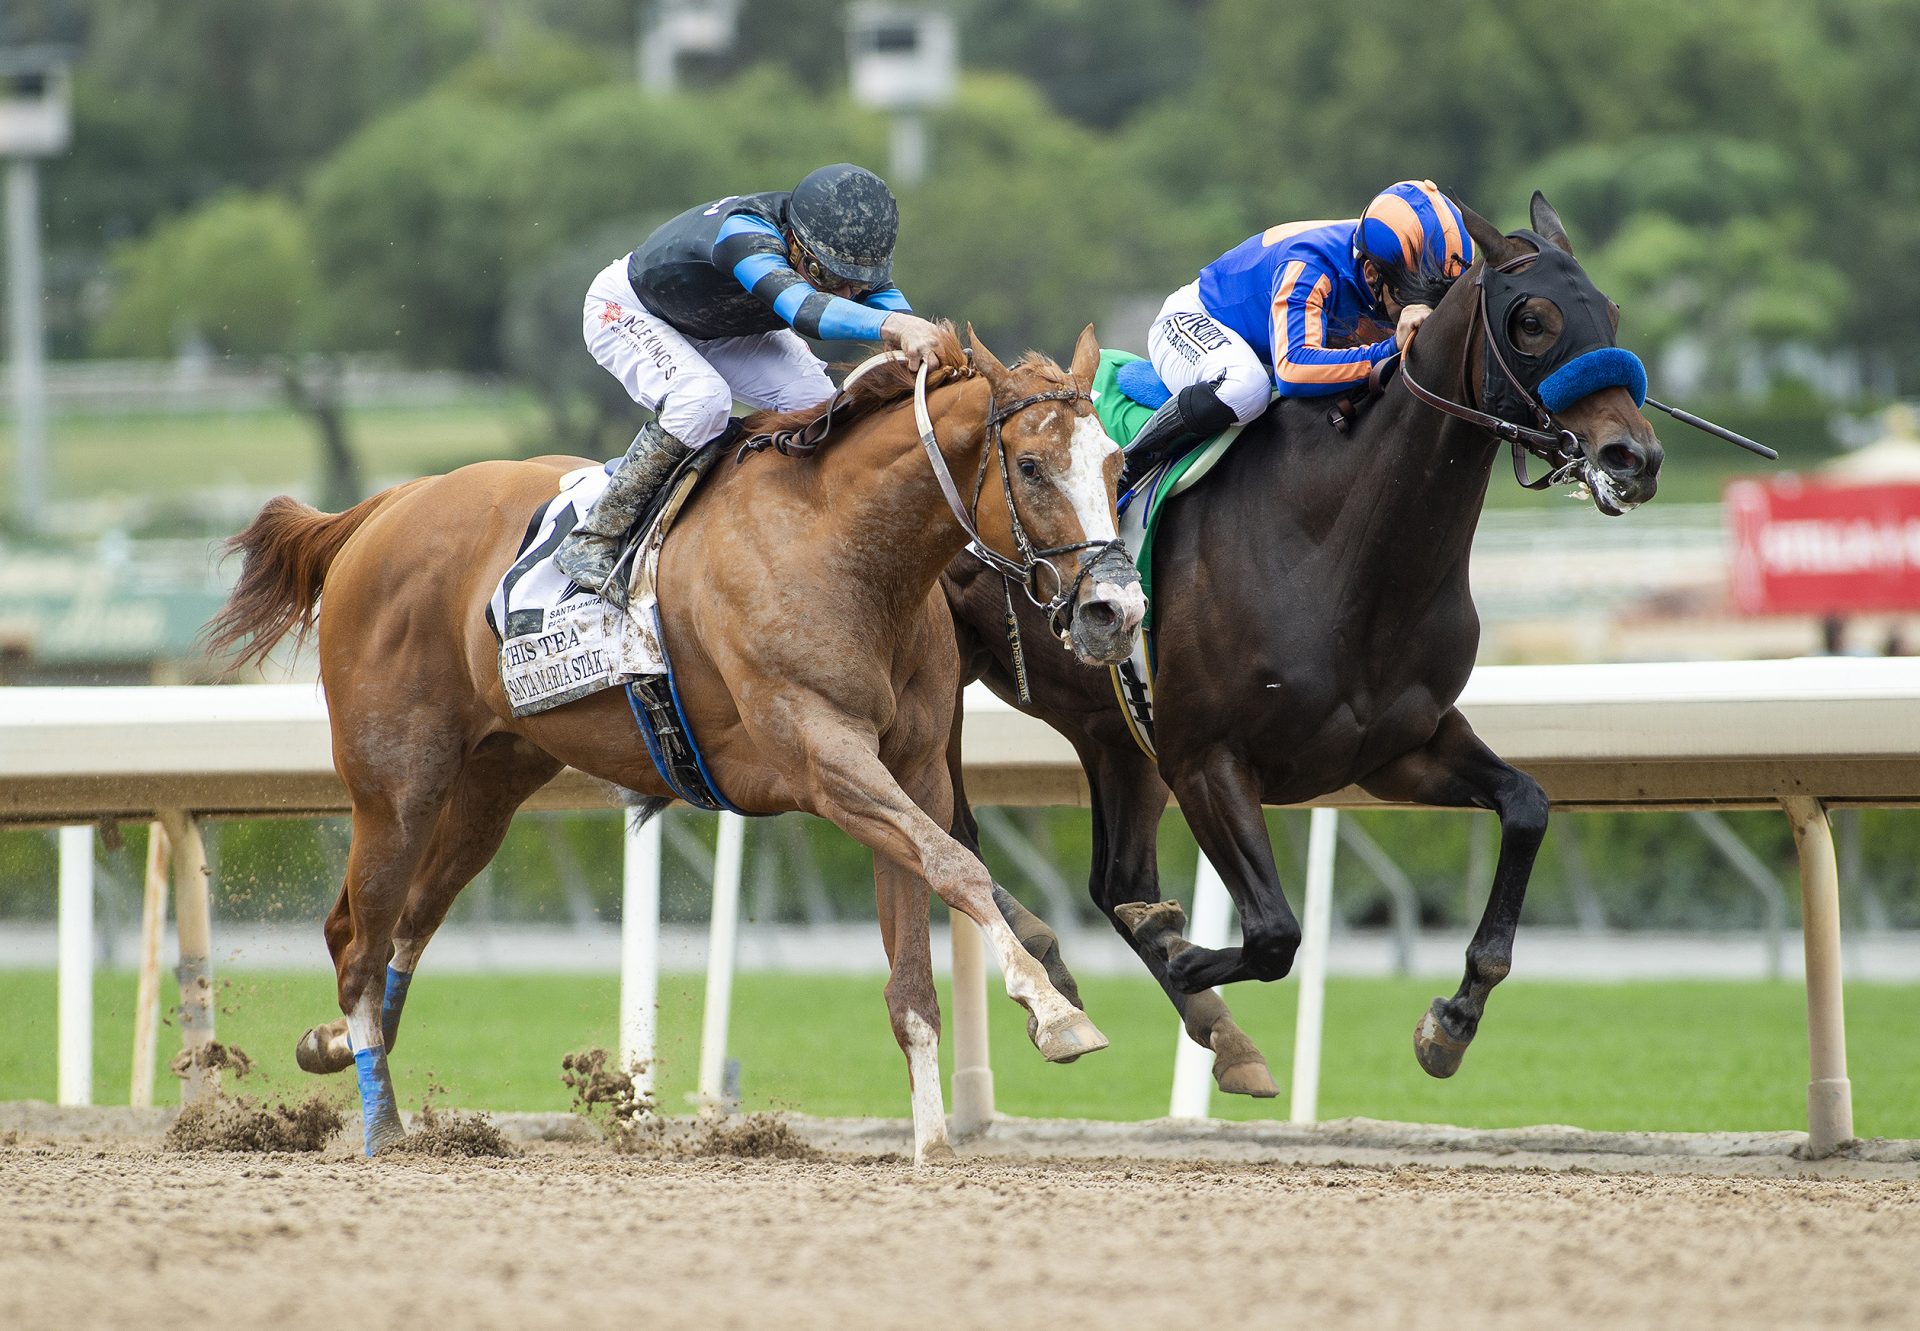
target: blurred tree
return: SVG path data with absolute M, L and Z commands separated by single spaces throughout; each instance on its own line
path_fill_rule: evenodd
M 933 120 L 935 172 L 923 186 L 903 196 L 898 271 L 918 309 L 970 322 L 1002 356 L 1030 346 L 1064 357 L 1083 325 L 1106 313 L 1116 293 L 1162 293 L 1190 279 L 1206 218 L 1170 209 L 1149 185 L 1128 176 L 1108 142 L 1051 112 L 1031 85 L 1006 77 L 969 76 L 955 104 Z
M 976 0 L 966 0 L 960 7 L 963 56 L 970 67 L 1017 73 L 1040 87 L 1055 110 L 1091 126 L 1110 129 L 1159 101 L 1183 99 L 1197 82 L 1206 54 L 1205 33 L 1198 20 L 1200 0 Z
M 500 326 L 501 361 L 508 372 L 531 388 L 547 413 L 548 435 L 533 446 L 538 453 L 577 452 L 590 457 L 606 457 L 622 450 L 643 417 L 618 380 L 604 371 L 582 345 L 581 324 L 584 293 L 598 270 L 633 247 L 641 225 L 604 220 L 600 229 L 520 267 L 508 285 Z
M 326 291 L 316 276 L 310 235 L 299 212 L 283 199 L 273 195 L 232 193 L 158 229 L 145 240 L 122 247 L 115 258 L 118 278 L 110 314 L 97 331 L 97 350 L 111 354 L 166 356 L 196 342 L 223 356 L 265 359 L 276 368 L 290 403 L 313 421 L 322 457 L 322 504 L 338 510 L 364 496 L 359 465 L 350 444 L 340 391 L 341 365 L 328 353 Z
M 1622 340 L 1650 356 L 1684 340 L 1703 351 L 1706 361 L 1705 387 L 1719 394 L 1739 389 L 1744 365 L 1785 345 L 1830 345 L 1845 325 L 1850 303 L 1842 271 L 1818 257 L 1823 242 L 1803 203 L 1793 164 L 1779 146 L 1710 134 L 1647 136 L 1614 144 L 1586 144 L 1548 157 L 1527 175 L 1567 217 L 1576 246 L 1601 288 L 1622 306 Z
M 519 178 L 527 165 L 528 119 L 522 114 L 461 96 L 435 94 L 384 117 L 354 138 L 309 181 L 308 212 L 321 279 L 329 289 L 329 336 L 340 345 L 389 351 L 412 363 L 481 370 L 497 365 L 495 325 L 510 268 L 530 249 L 530 238 L 514 213 Z

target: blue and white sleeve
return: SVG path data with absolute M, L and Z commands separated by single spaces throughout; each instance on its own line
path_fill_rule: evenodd
M 881 327 L 889 311 L 904 307 L 904 296 L 900 306 L 856 302 L 818 291 L 788 263 L 786 241 L 779 228 L 763 218 L 746 212 L 728 216 L 718 233 L 713 252 L 713 263 L 732 274 L 744 289 L 768 305 L 800 335 L 818 340 L 877 341 L 881 336 Z

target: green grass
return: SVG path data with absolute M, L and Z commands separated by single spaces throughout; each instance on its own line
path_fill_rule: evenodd
M 1338 980 L 1329 984 L 1321 1114 L 1490 1126 L 1567 1123 L 1594 1129 L 1759 1130 L 1803 1128 L 1806 1069 L 1803 991 L 1794 983 L 1577 984 L 1515 981 L 1497 992 L 1481 1035 L 1456 1078 L 1438 1083 L 1418 1071 L 1411 1054 L 1410 1029 L 1439 986 L 1424 980 Z M 418 1104 L 430 1078 L 447 1088 L 452 1103 L 503 1110 L 565 1109 L 558 1060 L 569 1049 L 615 1043 L 617 984 L 612 978 L 433 976 L 429 968 L 413 991 L 395 1062 L 403 1104 Z M 880 979 L 746 975 L 737 986 L 733 1029 L 747 1106 L 834 1115 L 907 1113 L 906 1075 L 883 1009 Z M 998 1105 L 1013 1114 L 1124 1119 L 1165 1114 L 1175 1030 L 1171 1010 L 1149 981 L 1092 979 L 1083 987 L 1089 1010 L 1114 1043 L 1110 1050 L 1067 1067 L 1046 1066 L 1024 1039 L 1024 1013 L 996 993 L 990 1007 Z M 1857 1129 L 1865 1136 L 1920 1137 L 1920 1055 L 1912 1036 L 1920 987 L 1855 984 L 1847 992 Z M 269 1094 L 301 1096 L 314 1083 L 294 1067 L 290 1051 L 300 1031 L 334 1010 L 329 977 L 319 974 L 251 973 L 221 979 L 219 1035 L 259 1060 Z M 49 972 L 0 972 L 0 1010 L 12 1017 L 0 1034 L 0 1099 L 52 1099 L 55 1092 L 55 980 Z M 700 978 L 674 975 L 663 983 L 660 1058 L 663 1108 L 679 1113 L 693 1084 L 699 1037 Z M 95 1101 L 126 1102 L 134 979 L 118 973 L 99 976 L 96 993 Z M 1229 1000 L 1284 1082 L 1291 1055 L 1295 985 L 1236 988 Z M 1216 1113 L 1234 1119 L 1285 1117 L 1285 1097 L 1264 1103 L 1216 1096 Z M 163 1027 L 160 1061 L 163 1065 L 178 1043 Z
M 213 485 L 284 486 L 311 483 L 319 472 L 318 447 L 312 425 L 287 408 L 179 413 L 76 413 L 59 416 L 51 422 L 52 489 L 56 499 L 128 493 L 176 495 Z M 420 407 L 363 408 L 348 413 L 349 436 L 370 481 L 437 473 L 484 458 L 523 456 L 527 440 L 539 437 L 541 417 L 532 402 L 519 394 L 503 400 Z M 0 423 L 0 475 L 11 474 L 11 429 Z

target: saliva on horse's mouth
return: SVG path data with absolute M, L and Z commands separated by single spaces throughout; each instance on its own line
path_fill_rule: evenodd
M 1624 500 L 1608 476 L 1591 462 L 1582 463 L 1578 478 L 1571 485 L 1571 496 L 1577 499 L 1586 499 L 1606 516 L 1622 516 L 1638 506 L 1637 502 Z

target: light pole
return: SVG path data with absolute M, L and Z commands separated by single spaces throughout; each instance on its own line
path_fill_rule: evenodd
M 863 0 L 849 8 L 848 49 L 852 96 L 859 104 L 892 113 L 889 178 L 897 186 L 912 187 L 927 176 L 930 158 L 924 112 L 952 100 L 957 70 L 957 38 L 953 16 L 938 9 Z
M 644 91 L 661 95 L 673 93 L 677 86 L 679 57 L 688 54 L 718 55 L 731 47 L 736 35 L 739 0 L 653 0 L 646 7 L 639 46 L 638 75 Z
M 9 306 L 8 321 L 15 445 L 14 510 L 23 528 L 38 524 L 47 498 L 47 423 L 43 299 L 37 159 L 64 152 L 71 138 L 70 91 L 65 52 L 50 47 L 18 47 L 0 51 L 0 156 L 7 159 L 5 191 Z

